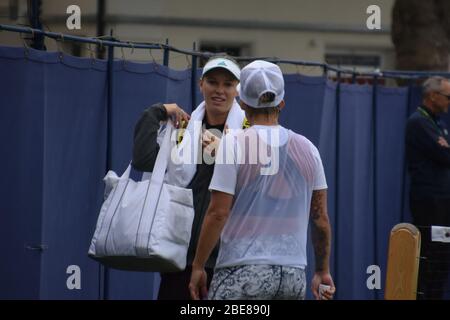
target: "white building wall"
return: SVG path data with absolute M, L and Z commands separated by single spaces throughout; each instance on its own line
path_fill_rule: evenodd
M 191 49 L 194 41 L 198 46 L 205 42 L 212 42 L 244 46 L 243 54 L 255 56 L 273 56 L 285 59 L 304 60 L 323 62 L 326 53 L 331 52 L 363 54 L 375 54 L 381 57 L 383 69 L 393 69 L 393 47 L 390 37 L 391 12 L 394 0 L 282 0 L 278 1 L 258 0 L 236 0 L 222 1 L 200 0 L 128 0 L 106 0 L 106 34 L 112 28 L 115 36 L 122 40 L 164 43 L 167 37 L 173 47 Z M 97 2 L 90 0 L 43 0 L 43 22 L 52 31 L 85 36 L 95 36 Z M 122 57 L 122 52 L 127 59 L 138 60 L 153 60 L 162 61 L 162 53 L 152 49 L 152 57 L 148 50 L 124 50 L 116 49 L 115 53 L 116 57 Z M 65 25 L 67 6 L 72 4 L 80 5 L 82 15 L 82 30 L 68 30 Z M 367 7 L 373 4 L 380 6 L 382 28 L 381 32 L 374 32 L 366 29 Z M 170 66 L 174 68 L 184 68 L 188 66 L 188 61 L 183 55 L 171 53 Z M 0 36 L 0 43 L 6 44 L 23 45 L 18 35 L 6 35 L 4 31 Z M 282 66 L 288 72 L 315 72 L 310 68 L 296 68 L 292 66 Z M 52 51 L 57 49 L 54 40 L 46 40 L 47 48 Z M 19 0 L 21 7 L 26 9 L 26 0 Z M 208 21 L 212 22 L 217 26 L 203 25 Z M 86 47 L 82 54 L 89 55 Z M 9 23 L 2 18 L 0 23 Z M 155 24 L 155 19 L 163 24 Z M 180 18 L 186 23 L 181 23 Z

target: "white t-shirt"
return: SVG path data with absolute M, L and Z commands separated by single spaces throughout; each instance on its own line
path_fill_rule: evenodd
M 214 172 L 209 189 L 224 192 L 234 195 L 234 200 L 230 215 L 221 235 L 220 249 L 216 267 L 223 267 L 248 264 L 268 264 L 305 267 L 307 263 L 306 254 L 307 231 L 312 190 L 327 189 L 323 165 L 317 148 L 306 138 L 280 126 L 253 126 L 236 134 L 228 134 L 223 137 L 218 150 Z

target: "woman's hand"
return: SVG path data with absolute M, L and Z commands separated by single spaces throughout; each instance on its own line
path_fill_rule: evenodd
M 172 104 L 165 104 L 163 105 L 166 110 L 168 116 L 172 121 L 174 125 L 174 127 L 178 129 L 180 126 L 182 121 L 188 122 L 190 118 L 190 115 L 186 113 L 183 109 L 178 106 L 178 105 L 174 103 Z

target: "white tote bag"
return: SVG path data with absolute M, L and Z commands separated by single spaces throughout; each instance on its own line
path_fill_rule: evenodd
M 163 272 L 179 271 L 185 269 L 188 248 L 194 215 L 192 190 L 164 183 L 164 178 L 170 154 L 171 144 L 170 138 L 173 127 L 169 121 L 155 164 L 150 180 L 134 181 L 129 177 L 131 164 L 120 178 L 113 171 L 109 171 L 105 178 L 106 183 L 112 188 L 100 211 L 95 232 L 92 239 L 88 254 L 94 259 L 112 268 L 124 270 Z

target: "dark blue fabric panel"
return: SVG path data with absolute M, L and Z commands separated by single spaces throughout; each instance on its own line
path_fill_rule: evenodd
M 331 81 L 327 81 L 325 87 L 323 105 L 323 109 L 320 126 L 320 137 L 318 147 L 322 159 L 328 186 L 327 194 L 328 206 L 328 212 L 332 233 L 332 241 L 330 261 L 331 274 L 334 277 L 337 271 L 337 264 L 342 260 L 338 260 L 336 254 L 336 245 L 338 242 L 338 234 L 336 230 L 337 225 L 335 208 L 336 202 L 336 192 L 337 190 L 335 169 L 336 171 L 336 88 L 336 84 Z
M 54 52 L 48 54 L 55 57 L 55 62 L 45 64 L 44 76 L 41 80 L 45 85 L 45 108 L 44 121 L 45 127 L 44 144 L 44 179 L 43 210 L 44 214 L 43 239 L 48 248 L 43 254 L 41 280 L 41 299 L 99 299 L 99 264 L 86 256 L 88 250 L 102 201 L 104 186 L 102 181 L 106 168 L 106 63 L 102 61 L 64 56 L 61 61 Z M 68 277 L 72 275 L 65 272 L 70 265 L 79 266 L 81 273 L 81 289 L 68 289 L 66 282 Z
M 319 141 L 321 118 L 323 110 L 323 105 L 324 91 L 326 79 L 323 77 L 310 77 L 297 74 L 284 75 L 285 83 L 285 96 L 286 106 L 280 115 L 280 123 L 284 126 L 293 130 L 298 133 L 303 135 L 313 142 L 317 146 Z
M 417 108 L 419 106 L 422 104 L 422 87 L 417 85 L 412 85 L 410 88 L 411 92 L 410 93 L 410 99 L 408 107 L 408 116 L 414 112 Z
M 16 48 L 0 47 L 0 68 L 1 72 L 0 83 L 1 92 L 0 97 L 0 144 L 1 148 L 0 167 L 3 175 L 0 181 L 0 192 L 1 196 L 0 207 L 0 250 L 2 254 L 0 265 L 0 299 L 39 299 L 41 263 L 41 253 L 37 250 L 27 250 L 26 246 L 36 246 L 41 244 L 41 228 L 43 205 L 42 195 L 43 191 L 43 149 L 45 97 L 43 93 L 45 84 L 37 79 L 42 79 L 44 70 L 43 65 L 39 63 L 40 53 L 30 49 L 29 59 L 25 58 L 23 48 Z
M 450 112 L 448 113 L 446 113 L 441 116 L 442 120 L 446 123 L 448 129 L 449 127 L 450 129 Z
M 326 174 L 328 186 L 328 193 L 329 201 L 328 205 L 331 223 L 334 224 L 334 183 L 335 135 L 335 87 L 332 83 L 328 83 L 324 77 L 312 77 L 295 74 L 284 75 L 285 81 L 285 95 L 286 105 L 280 115 L 280 124 L 304 136 L 313 142 L 321 154 Z M 307 251 L 308 255 L 307 278 L 308 283 L 307 292 L 307 299 L 313 298 L 310 288 L 311 280 L 314 274 L 314 252 L 311 240 L 311 236 L 309 233 Z M 334 254 L 330 261 L 332 272 L 334 271 Z
M 404 173 L 404 142 L 407 108 L 408 92 L 408 88 L 392 88 L 377 86 L 377 143 L 376 147 L 377 155 L 377 201 L 376 224 L 376 262 L 380 267 L 382 276 L 381 289 L 376 291 L 378 299 L 384 297 L 385 276 L 387 269 L 387 259 L 390 231 L 394 226 L 402 221 L 402 200 Z
M 374 293 L 368 290 L 366 286 L 367 275 L 366 270 L 367 266 L 374 264 L 374 244 L 373 203 L 372 134 L 372 88 L 368 86 L 342 84 L 340 98 L 340 114 L 339 175 L 338 190 L 339 198 L 338 217 L 339 221 L 337 231 L 337 250 L 338 272 L 336 276 L 336 284 L 339 289 L 338 299 L 374 299 Z
M 196 94 L 196 98 L 195 105 L 192 105 L 192 102 L 191 105 L 191 110 L 194 110 L 204 99 L 203 95 L 200 89 L 199 82 L 201 78 L 202 73 L 202 69 L 197 69 L 195 82 Z
M 177 71 L 170 69 L 168 69 L 167 77 L 170 81 L 167 81 L 167 89 L 166 102 L 175 102 L 183 109 L 190 114 L 191 112 L 191 89 L 190 85 L 191 81 L 191 74 L 190 70 Z M 197 90 L 199 93 L 198 85 L 196 85 Z M 202 101 L 201 99 L 197 101 Z
M 190 70 L 180 71 L 171 70 L 166 67 L 154 64 L 125 62 L 116 60 L 114 67 L 113 84 L 112 134 L 112 169 L 121 175 L 126 168 L 132 158 L 132 150 L 134 127 L 145 108 L 157 102 L 169 102 L 176 103 L 185 108 L 190 105 Z M 154 281 L 155 277 L 154 273 L 129 272 L 114 270 L 108 270 L 108 280 L 106 296 L 111 299 L 151 299 L 153 295 L 153 287 L 159 285 Z

